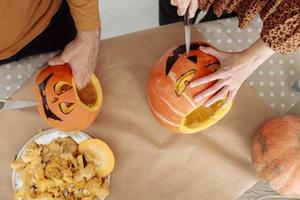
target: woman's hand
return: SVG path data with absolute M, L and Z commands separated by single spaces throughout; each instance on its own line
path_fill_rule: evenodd
M 227 98 L 224 107 L 230 103 L 231 103 L 234 97 L 244 81 L 266 60 L 272 55 L 274 54 L 274 51 L 265 45 L 263 41 L 259 38 L 252 46 L 245 50 L 240 52 L 236 52 L 232 53 L 219 51 L 211 47 L 200 47 L 200 50 L 206 53 L 216 57 L 220 62 L 221 67 L 218 71 L 209 75 L 194 81 L 190 83 L 190 87 L 196 87 L 203 84 L 213 81 L 217 81 L 214 85 L 206 90 L 195 96 L 194 101 L 198 102 L 207 97 L 213 95 L 211 98 L 204 103 L 204 106 L 210 106 L 219 100 Z
M 95 69 L 98 56 L 99 46 L 100 35 L 100 31 L 99 30 L 95 31 L 86 31 L 78 32 L 76 38 L 67 45 L 61 54 L 49 60 L 48 65 L 61 65 L 67 63 L 71 66 L 73 75 L 75 79 L 76 83 L 78 89 L 82 89 L 87 85 L 90 80 L 91 76 Z
M 194 17 L 196 12 L 198 8 L 198 0 L 171 0 L 171 5 L 176 6 L 177 8 L 177 12 L 179 16 L 183 16 L 186 12 L 189 7 L 188 13 L 189 11 L 189 18 L 193 18 Z

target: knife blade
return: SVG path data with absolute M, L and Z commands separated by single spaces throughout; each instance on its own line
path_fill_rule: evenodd
M 191 32 L 191 22 L 188 15 L 188 8 L 187 11 L 184 16 L 184 22 L 185 42 L 186 51 L 186 55 L 188 55 L 190 50 L 190 46 Z
M 29 107 L 35 106 L 39 104 L 39 102 L 38 101 L 24 100 L 6 100 L 0 99 L 0 111 L 2 110 L 13 109 L 17 109 Z

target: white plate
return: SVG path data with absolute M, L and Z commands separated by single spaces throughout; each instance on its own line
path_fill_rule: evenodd
M 78 143 L 79 143 L 87 139 L 93 138 L 89 135 L 81 131 L 73 132 L 66 132 L 55 129 L 48 129 L 37 134 L 28 141 L 17 154 L 16 158 L 20 158 L 23 155 L 28 144 L 35 142 L 39 144 L 48 144 L 53 140 L 59 138 L 67 137 L 69 136 L 73 139 Z M 23 183 L 22 179 L 21 179 L 19 174 L 14 170 L 12 172 L 12 182 L 13 190 L 16 191 L 20 189 L 22 187 Z M 108 175 L 108 186 L 110 183 L 110 175 Z M 103 200 L 106 198 L 105 197 L 99 199 L 99 200 Z

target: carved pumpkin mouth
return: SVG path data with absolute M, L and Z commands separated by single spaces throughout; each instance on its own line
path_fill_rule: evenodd
M 46 118 L 50 118 L 54 120 L 62 121 L 62 119 L 60 118 L 50 110 L 47 100 L 46 95 L 45 89 L 46 91 L 46 86 L 49 80 L 53 75 L 53 73 L 48 76 L 40 83 L 39 83 L 38 87 L 42 102 L 43 109 L 45 114 Z M 51 102 L 57 102 L 55 101 L 51 100 L 53 101 Z
M 197 71 L 197 70 L 194 69 L 189 71 L 184 74 L 177 80 L 176 84 L 175 88 L 176 86 L 175 92 L 178 97 L 180 97 L 183 93 L 185 90 L 187 86 L 194 77 Z

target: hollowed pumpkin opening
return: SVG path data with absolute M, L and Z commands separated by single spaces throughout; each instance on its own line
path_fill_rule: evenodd
M 230 108 L 230 106 L 227 106 L 227 107 L 223 109 L 221 108 L 224 102 L 224 100 L 220 100 L 215 103 L 209 107 L 201 106 L 188 114 L 183 120 L 182 123 L 181 127 L 182 131 L 186 133 L 197 132 L 203 130 L 207 128 L 218 121 L 221 118 L 218 116 L 221 116 L 225 114 Z
M 99 81 L 98 80 L 94 74 L 91 78 L 91 80 L 85 88 L 78 90 L 77 88 L 75 94 L 81 105 L 87 110 L 91 111 L 91 112 L 95 111 L 101 106 L 102 98 L 102 92 Z M 73 82 L 73 87 L 76 88 L 74 79 Z
M 94 106 L 97 101 L 97 94 L 96 89 L 92 83 L 91 81 L 85 88 L 78 90 L 77 89 L 78 96 L 81 102 L 90 107 Z

